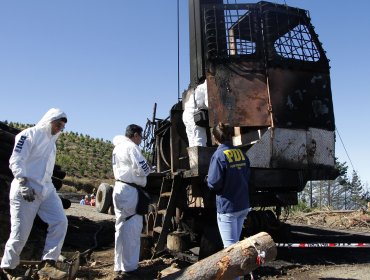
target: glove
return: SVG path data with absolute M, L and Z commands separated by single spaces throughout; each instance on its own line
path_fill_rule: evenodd
M 20 192 L 23 198 L 27 201 L 31 202 L 35 200 L 35 191 L 30 187 L 26 185 L 27 181 L 27 179 L 25 178 L 20 178 L 19 180 L 19 184 Z

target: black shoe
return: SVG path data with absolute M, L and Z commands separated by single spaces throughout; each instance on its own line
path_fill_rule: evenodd
M 122 271 L 114 271 L 114 276 L 113 280 L 120 280 L 121 279 Z
M 123 277 L 120 279 L 139 279 L 138 276 L 138 270 L 136 269 L 137 270 L 129 271 L 123 271 L 121 275 Z
M 16 269 L 3 268 L 1 272 L 1 279 L 10 280 L 20 280 L 25 278 L 21 276 L 17 276 L 15 270 Z

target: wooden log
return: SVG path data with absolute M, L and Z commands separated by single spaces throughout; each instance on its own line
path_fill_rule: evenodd
M 204 279 L 233 279 L 239 276 L 246 275 L 258 267 L 262 263 L 271 261 L 275 259 L 277 254 L 276 246 L 270 235 L 264 232 L 262 232 L 245 239 L 222 250 L 180 271 L 174 273 L 160 279 L 172 280 L 173 279 L 181 280 Z
M 4 176 L 11 179 L 11 180 L 13 179 L 13 175 L 9 167 L 9 162 L 7 161 L 0 161 L 0 175 Z M 5 194 L 6 196 L 9 194 Z M 1 192 L 3 191 L 2 189 Z M 1 194 L 3 195 L 2 192 Z
M 190 242 L 190 237 L 189 233 L 185 232 L 179 232 L 175 231 L 168 234 L 167 239 L 167 247 L 170 251 L 175 252 L 180 252 L 188 250 L 188 249 Z
M 8 149 L 7 147 L 3 147 L 3 145 L 2 146 L 0 150 L 0 161 L 5 162 L 7 162 L 9 165 L 9 160 L 11 156 L 12 152 L 12 148 Z M 6 142 L 4 145 L 5 146 L 6 146 Z
M 19 133 L 22 130 L 16 129 L 18 128 L 11 127 L 8 125 L 0 121 L 0 129 L 8 132 L 15 135 Z
M 0 139 L 1 143 L 6 143 L 12 146 L 14 146 L 15 140 L 15 134 L 13 134 L 9 132 L 2 129 L 0 129 Z

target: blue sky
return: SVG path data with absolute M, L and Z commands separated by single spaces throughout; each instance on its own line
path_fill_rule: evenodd
M 58 107 L 65 111 L 69 118 L 66 130 L 110 140 L 117 134 L 122 134 L 127 124 L 136 123 L 145 126 L 147 118 L 151 118 L 154 102 L 158 104 L 157 117 L 167 117 L 170 107 L 178 101 L 177 45 L 177 0 L 143 0 L 139 1 L 111 0 L 0 0 L 0 94 L 1 98 L 0 121 L 6 120 L 24 123 L 36 123 L 49 108 Z M 369 123 L 370 85 L 369 64 L 370 18 L 368 14 L 370 4 L 369 0 L 345 1 L 280 0 L 275 2 L 309 10 L 313 23 L 330 61 L 332 88 L 336 125 L 350 158 L 349 159 L 338 136 L 335 153 L 341 162 L 346 161 L 351 173 L 353 164 L 363 182 L 370 182 L 369 161 Z M 188 7 L 187 0 L 180 0 L 180 92 L 189 84 Z

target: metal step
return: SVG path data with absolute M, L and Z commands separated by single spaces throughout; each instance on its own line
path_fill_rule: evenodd
M 160 196 L 161 197 L 170 197 L 172 193 L 173 192 L 163 192 L 165 193 L 161 193 Z
M 161 233 L 162 231 L 162 227 L 156 227 L 152 229 L 154 230 L 153 231 L 157 233 Z

